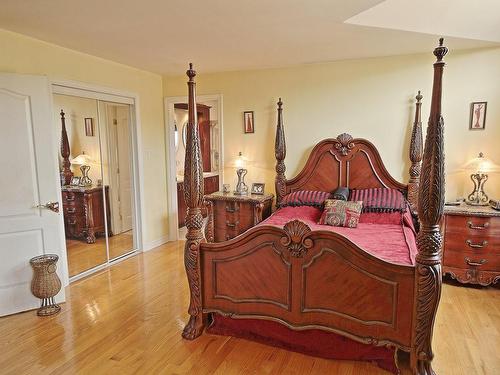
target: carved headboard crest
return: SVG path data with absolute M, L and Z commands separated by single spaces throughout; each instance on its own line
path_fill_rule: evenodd
M 338 136 L 337 137 L 335 143 L 335 147 L 343 156 L 347 156 L 350 151 L 350 150 L 354 148 L 353 138 L 350 134 L 346 133 L 343 133 Z

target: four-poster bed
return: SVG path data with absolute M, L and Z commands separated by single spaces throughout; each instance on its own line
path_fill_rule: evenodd
M 286 152 L 281 99 L 279 103 L 275 149 L 276 161 L 276 193 L 278 205 L 287 194 L 301 190 L 331 192 L 341 185 L 354 189 L 371 188 L 396 189 L 407 195 L 412 211 L 418 211 L 420 228 L 415 241 L 416 255 L 413 261 L 406 264 L 384 260 L 373 252 L 359 246 L 355 239 L 357 229 L 353 229 L 351 239 L 326 228 L 322 230 L 299 219 L 290 220 L 282 226 L 262 223 L 230 241 L 208 244 L 204 239 L 202 209 L 204 205 L 202 163 L 196 113 L 194 71 L 191 64 L 188 71 L 189 113 L 185 165 L 184 188 L 187 210 L 186 225 L 185 264 L 190 290 L 189 321 L 183 331 L 183 338 L 194 339 L 202 333 L 209 314 L 216 313 L 240 319 L 260 319 L 278 322 L 294 330 L 316 329 L 333 332 L 363 343 L 390 346 L 409 352 L 412 371 L 416 374 L 432 374 L 431 362 L 433 357 L 431 345 L 434 320 L 441 293 L 441 236 L 439 228 L 444 202 L 443 119 L 441 115 L 441 98 L 443 59 L 447 52 L 441 40 L 435 51 L 434 75 L 431 108 L 423 157 L 420 112 L 421 95 L 417 95 L 417 107 L 410 148 L 410 181 L 408 185 L 398 182 L 388 173 L 375 146 L 367 140 L 353 138 L 347 134 L 319 142 L 313 149 L 302 171 L 294 179 L 286 179 L 284 161 Z

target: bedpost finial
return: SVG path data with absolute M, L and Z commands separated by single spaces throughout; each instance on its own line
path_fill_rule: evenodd
M 422 94 L 421 96 L 421 92 L 422 91 L 418 90 L 418 93 L 416 97 L 415 98 L 417 101 L 417 103 L 420 103 L 423 98 Z
M 281 110 L 282 108 L 283 103 L 282 100 L 280 96 L 278 103 L 277 101 L 278 109 Z
M 189 63 L 189 68 L 186 72 L 187 76 L 188 76 L 190 81 L 194 81 L 194 77 L 196 76 L 196 72 L 197 71 L 193 70 L 193 64 L 191 63 Z
M 65 114 L 62 108 L 60 112 L 61 119 L 64 119 L 65 118 Z
M 447 53 L 448 52 L 448 48 L 444 46 L 443 47 L 444 38 L 440 38 L 439 41 L 439 46 L 435 48 L 433 54 L 437 57 L 437 61 L 435 62 L 441 62 L 444 57 Z

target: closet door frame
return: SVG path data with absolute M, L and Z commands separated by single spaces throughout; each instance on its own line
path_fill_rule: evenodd
M 133 222 L 135 241 L 137 248 L 132 253 L 113 259 L 109 259 L 108 238 L 106 240 L 108 259 L 106 263 L 97 266 L 69 278 L 69 282 L 75 281 L 107 267 L 144 251 L 144 222 L 145 218 L 144 199 L 144 190 L 142 140 L 141 123 L 139 109 L 139 95 L 135 93 L 75 81 L 59 80 L 51 80 L 52 94 L 59 94 L 94 99 L 100 101 L 112 102 L 131 105 L 130 133 L 133 153 L 132 162 L 132 174 L 134 202 L 133 212 L 134 214 L 134 222 Z

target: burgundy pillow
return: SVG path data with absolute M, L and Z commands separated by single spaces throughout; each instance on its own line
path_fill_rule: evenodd
M 307 206 L 322 207 L 326 199 L 331 198 L 331 193 L 327 192 L 317 191 L 297 191 L 286 195 L 282 200 L 279 207 L 292 206 Z
M 363 201 L 363 212 L 406 212 L 407 202 L 404 196 L 399 190 L 390 188 L 371 188 L 367 189 L 352 189 L 348 201 Z

